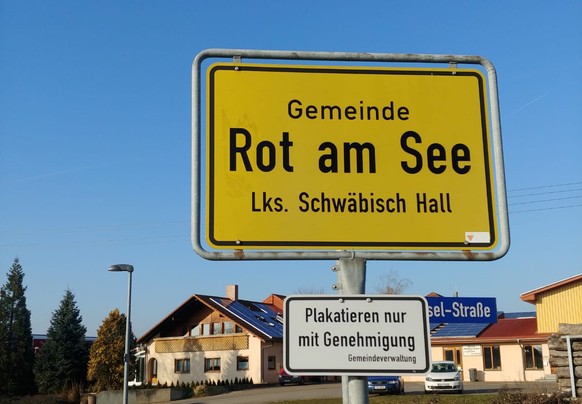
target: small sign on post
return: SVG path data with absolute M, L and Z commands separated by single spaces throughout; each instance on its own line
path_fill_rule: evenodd
M 367 375 L 426 373 L 430 367 L 430 348 L 427 303 L 423 297 L 417 296 L 363 295 L 302 295 L 285 298 L 284 354 L 284 369 L 291 374 Z

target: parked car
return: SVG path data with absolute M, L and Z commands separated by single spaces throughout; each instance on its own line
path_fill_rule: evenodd
M 404 394 L 404 383 L 403 379 L 399 376 L 368 376 L 368 393 L 385 394 L 393 393 L 396 394 Z
M 425 378 L 424 387 L 425 393 L 441 391 L 451 391 L 461 393 L 463 392 L 463 383 L 461 371 L 453 361 L 439 361 L 437 362 L 433 362 L 430 373 L 427 374 Z
M 302 384 L 310 382 L 313 383 L 317 383 L 321 382 L 321 377 L 317 376 L 310 376 L 302 375 L 300 376 L 287 374 L 282 367 L 279 372 L 278 379 L 281 386 L 291 383 L 292 384 Z

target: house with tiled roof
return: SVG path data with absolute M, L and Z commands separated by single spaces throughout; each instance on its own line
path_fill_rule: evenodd
M 523 381 L 535 381 L 547 378 L 552 373 L 548 361 L 549 356 L 548 341 L 549 334 L 537 333 L 535 312 L 518 314 L 508 313 L 498 313 L 497 323 L 489 324 L 479 323 L 431 324 L 431 356 L 433 361 L 444 360 L 453 360 L 464 370 L 463 375 L 465 381 L 500 381 L 504 382 Z M 413 377 L 409 380 L 422 379 Z
M 448 360 L 456 362 L 463 370 L 463 377 L 465 381 L 500 381 L 504 382 L 521 381 L 535 381 L 548 378 L 551 373 L 551 369 L 548 362 L 549 355 L 548 342 L 549 334 L 538 332 L 535 312 L 512 313 L 498 312 L 496 323 L 444 323 L 430 322 L 431 336 L 431 357 L 433 361 Z M 412 376 L 406 379 L 419 381 L 424 378 Z M 426 297 L 443 297 L 433 292 Z
M 535 305 L 535 311 L 520 313 L 499 313 L 497 322 L 492 324 L 468 323 L 453 324 L 441 323 L 431 323 L 431 356 L 433 361 L 442 360 L 454 360 L 464 371 L 464 379 L 469 381 L 472 377 L 479 381 L 533 381 L 545 379 L 555 379 L 555 370 L 550 366 L 548 340 L 551 334 L 557 332 L 560 324 L 582 324 L 582 273 L 521 294 L 521 300 Z M 426 297 L 439 297 L 437 293 L 431 293 Z
M 271 295 L 261 302 L 238 299 L 238 285 L 229 285 L 227 289 L 227 297 L 221 297 L 195 294 L 190 297 L 136 341 L 141 347 L 139 360 L 141 372 L 137 381 L 144 381 L 150 384 L 174 384 L 204 382 L 232 382 L 236 380 L 247 380 L 256 383 L 277 383 L 278 371 L 282 365 L 283 324 L 281 315 L 283 296 Z

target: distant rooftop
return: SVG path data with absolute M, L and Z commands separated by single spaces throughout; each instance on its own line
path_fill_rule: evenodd
M 509 313 L 499 312 L 501 313 L 501 317 L 506 319 L 527 318 L 535 318 L 536 316 L 536 312 L 534 311 L 530 311 L 526 312 L 515 312 Z
M 536 312 L 514 312 L 510 313 L 498 312 L 498 322 L 492 324 L 484 323 L 430 323 L 431 335 L 432 338 L 464 338 L 514 336 L 530 336 L 537 333 L 536 320 Z

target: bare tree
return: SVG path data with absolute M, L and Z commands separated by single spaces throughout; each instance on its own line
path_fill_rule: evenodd
M 391 269 L 389 272 L 381 276 L 381 280 L 380 284 L 376 288 L 377 292 L 381 294 L 385 294 L 398 295 L 403 293 L 407 289 L 412 286 L 412 282 L 408 279 L 399 277 L 397 271 Z

